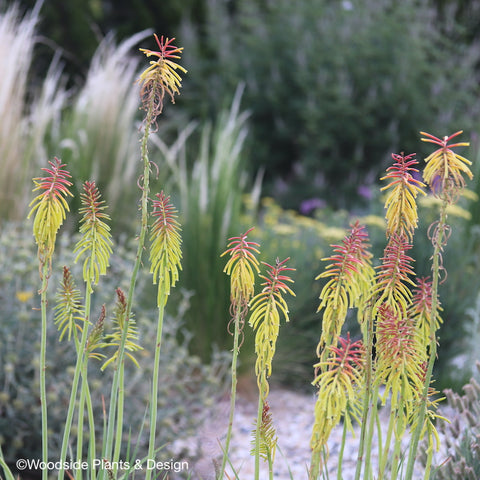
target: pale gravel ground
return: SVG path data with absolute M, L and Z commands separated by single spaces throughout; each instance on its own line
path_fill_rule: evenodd
M 294 480 L 308 480 L 307 467 L 310 462 L 310 451 L 309 442 L 312 428 L 315 399 L 313 395 L 273 387 L 268 398 L 278 438 L 278 446 L 274 466 L 274 479 L 279 480 L 290 480 L 289 468 Z M 213 461 L 221 462 L 222 451 L 219 442 L 224 446 L 229 412 L 229 399 L 225 398 L 216 405 L 211 416 L 199 431 L 197 438 L 176 442 L 174 447 L 184 459 L 193 458 L 195 454 L 200 452 L 200 460 L 195 463 L 191 462 L 189 471 L 192 475 L 192 480 L 215 480 Z M 254 395 L 239 393 L 237 400 L 230 451 L 230 458 L 241 480 L 249 480 L 254 478 L 254 459 L 250 454 L 251 431 L 256 417 L 257 400 Z M 349 434 L 345 451 L 342 472 L 344 480 L 353 480 L 355 471 L 358 440 L 358 433 L 354 439 Z M 329 443 L 330 458 L 328 462 L 330 479 L 336 479 L 336 461 L 341 440 L 342 428 L 338 427 L 332 432 Z M 262 480 L 268 479 L 268 470 L 262 467 L 260 476 Z M 422 479 L 423 475 L 417 471 L 415 478 Z M 230 478 L 235 478 L 229 467 Z M 372 462 L 377 461 L 374 454 Z

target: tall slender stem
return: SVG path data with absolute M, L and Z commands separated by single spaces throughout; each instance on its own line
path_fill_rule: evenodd
M 136 260 L 132 272 L 127 298 L 127 304 L 124 322 L 125 326 L 119 347 L 117 361 L 117 365 L 112 384 L 108 418 L 107 436 L 104 455 L 107 459 L 111 458 L 113 448 L 115 419 L 117 415 L 117 406 L 123 403 L 122 398 L 124 394 L 123 388 L 119 390 L 120 379 L 123 378 L 124 366 L 124 354 L 128 328 L 127 327 L 131 313 L 134 293 L 136 282 L 142 261 L 142 257 L 148 225 L 148 205 L 150 164 L 148 156 L 148 140 L 154 109 L 154 97 L 152 96 L 148 109 L 145 124 L 144 133 L 141 144 L 141 154 L 143 165 L 141 205 L 141 224 L 137 247 Z M 123 418 L 123 411 L 119 413 Z
M 158 390 L 159 374 L 159 368 L 161 348 L 164 316 L 165 293 L 161 292 L 159 299 L 159 306 L 157 326 L 157 331 L 155 347 L 154 363 L 153 370 L 152 385 L 150 403 L 150 432 L 148 452 L 148 459 L 154 460 L 155 452 L 156 425 L 157 421 Z M 146 474 L 146 480 L 150 480 L 152 472 L 152 469 L 147 469 Z
M 438 306 L 438 290 L 440 270 L 440 260 L 444 242 L 444 230 L 446 226 L 448 200 L 444 194 L 440 212 L 440 218 L 437 227 L 436 239 L 434 237 L 434 248 L 432 270 L 433 270 L 431 308 L 430 314 L 429 337 L 430 342 L 429 349 L 429 358 L 421 400 L 418 414 L 416 427 L 411 440 L 405 480 L 411 480 L 413 475 L 414 464 L 416 460 L 418 445 L 425 420 L 428 397 L 428 393 L 432 377 L 433 369 L 437 354 L 436 327 L 436 322 Z
M 259 480 L 260 460 L 260 430 L 262 421 L 263 403 L 263 395 L 260 390 L 259 397 L 257 415 L 256 425 L 255 446 L 254 454 L 255 462 L 255 477 L 254 475 L 255 480 Z
M 227 430 L 225 448 L 224 448 L 222 464 L 220 472 L 220 480 L 224 477 L 225 473 L 226 463 L 227 462 L 229 449 L 231 438 L 236 399 L 237 375 L 237 360 L 239 352 L 239 341 L 240 325 L 241 307 L 236 308 L 234 323 L 234 333 L 233 350 L 231 370 L 231 380 L 232 378 L 230 404 L 229 421 Z
M 40 383 L 41 414 L 42 422 L 42 459 L 44 462 L 48 462 L 48 427 L 47 408 L 46 385 L 46 353 L 47 331 L 47 293 L 49 269 L 48 262 L 43 264 L 42 275 L 41 300 L 41 334 L 39 383 Z M 48 476 L 48 469 L 42 469 L 42 480 L 47 480 Z
M 60 466 L 65 462 L 67 453 L 68 445 L 74 413 L 79 381 L 85 354 L 85 349 L 88 336 L 88 329 L 91 305 L 91 287 L 90 283 L 87 283 L 85 302 L 85 316 L 81 339 L 77 351 L 77 356 L 74 374 L 65 424 L 63 437 L 60 456 Z M 59 480 L 64 479 L 64 469 L 59 469 Z M 82 382 L 82 390 L 84 387 L 85 382 Z M 79 432 L 80 440 L 81 442 L 81 432 Z M 82 410 L 79 414 L 80 415 L 84 414 Z

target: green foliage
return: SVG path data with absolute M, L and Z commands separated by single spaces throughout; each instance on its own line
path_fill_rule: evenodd
M 2 387 L 0 394 L 0 443 L 7 462 L 20 458 L 40 458 L 40 408 L 38 396 L 38 332 L 40 321 L 37 294 L 38 267 L 30 227 L 26 228 L 19 224 L 4 224 L 0 241 L 0 288 L 1 294 L 0 317 L 2 321 L 0 332 L 0 383 Z M 199 358 L 188 352 L 193 336 L 184 329 L 183 318 L 190 306 L 187 294 L 177 310 L 168 315 L 165 322 L 162 355 L 166 365 L 160 373 L 158 420 L 158 444 L 189 437 L 195 432 L 203 410 L 212 406 L 212 399 L 226 387 L 225 375 L 228 362 L 223 354 L 215 353 L 211 365 L 202 364 Z M 65 421 L 65 405 L 68 401 L 72 370 L 75 364 L 74 349 L 65 336 L 63 342 L 58 343 L 59 334 L 52 315 L 49 320 L 47 359 L 48 370 L 47 387 L 49 406 L 49 428 L 52 432 L 50 454 L 52 458 L 59 458 L 62 427 Z M 127 379 L 125 386 L 129 401 L 125 403 L 125 416 L 134 431 L 141 427 L 145 419 L 145 411 L 149 396 L 150 383 L 144 380 L 152 373 L 155 336 L 155 309 L 140 295 L 136 315 L 136 326 L 143 349 L 137 357 L 140 369 L 126 361 Z M 132 245 L 116 244 L 111 260 L 110 275 L 104 277 L 96 289 L 92 310 L 94 320 L 101 314 L 101 306 L 106 303 L 107 315 L 104 326 L 106 335 L 113 331 L 112 318 L 115 301 L 115 289 L 119 286 L 126 289 L 134 260 Z M 71 250 L 77 238 L 62 235 L 56 252 L 50 285 L 59 285 L 63 275 L 62 265 L 72 265 L 72 276 L 81 284 L 83 266 L 74 264 L 75 256 Z M 96 418 L 102 419 L 102 395 L 108 399 L 112 373 L 111 369 L 100 372 L 101 363 L 93 360 L 90 365 L 89 376 Z M 139 448 L 138 459 L 146 452 L 147 438 L 138 439 L 132 434 L 132 451 L 135 446 Z M 146 271 L 139 279 L 139 291 L 146 291 L 145 286 L 151 282 L 151 276 Z M 55 292 L 51 289 L 50 305 L 55 305 Z
M 284 206 L 297 207 L 302 200 L 319 196 L 338 206 L 353 206 L 361 200 L 356 189 L 372 183 L 387 161 L 391 151 L 400 151 L 415 143 L 420 128 L 443 132 L 451 129 L 453 118 L 469 131 L 474 127 L 479 104 L 474 69 L 479 57 L 479 48 L 461 43 L 455 35 L 457 26 L 451 17 L 444 23 L 428 2 L 383 0 L 336 2 L 321 0 L 302 2 L 280 0 L 265 2 L 237 1 L 233 13 L 219 0 L 207 2 L 207 25 L 195 34 L 195 25 L 188 24 L 182 34 L 190 76 L 185 85 L 187 91 L 199 93 L 186 107 L 206 116 L 215 112 L 240 80 L 246 83 L 244 104 L 251 112 L 252 135 L 250 142 L 252 165 L 265 164 L 270 196 L 274 193 Z

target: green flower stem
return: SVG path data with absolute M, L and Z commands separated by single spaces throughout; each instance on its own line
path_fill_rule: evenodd
M 384 445 L 379 444 L 379 449 L 383 449 L 381 459 L 379 459 L 378 472 L 378 478 L 381 479 L 385 477 L 390 448 L 393 433 L 394 429 L 397 419 L 397 413 L 395 409 L 391 406 L 387 431 Z
M 154 360 L 152 384 L 150 403 L 150 433 L 147 459 L 155 460 L 155 447 L 156 429 L 157 417 L 158 395 L 159 371 L 160 358 L 163 328 L 165 297 L 166 295 L 163 288 L 163 282 L 161 282 L 159 286 L 162 290 L 159 294 L 158 309 L 157 333 L 156 338 Z M 152 469 L 147 469 L 145 479 L 150 480 L 152 472 Z
M 61 449 L 60 458 L 61 465 L 66 459 L 68 445 L 75 407 L 75 402 L 77 395 L 79 380 L 82 369 L 84 356 L 86 355 L 85 350 L 88 337 L 88 329 L 91 306 L 91 286 L 88 282 L 85 299 L 85 319 L 79 346 L 77 350 L 77 357 L 70 395 L 69 404 L 67 412 Z M 63 480 L 64 476 L 64 469 L 60 469 L 58 479 Z M 78 431 L 77 445 L 82 439 L 82 431 Z M 82 381 L 82 391 L 85 387 L 85 382 Z M 79 414 L 80 416 L 83 412 L 81 410 Z
M 446 211 L 448 204 L 448 200 L 444 194 L 440 212 L 440 219 L 437 228 L 438 233 L 434 243 L 433 262 L 432 269 L 433 273 L 432 277 L 432 293 L 429 330 L 430 330 L 429 360 L 425 378 L 424 386 L 418 412 L 417 421 L 411 440 L 405 480 L 411 480 L 413 476 L 413 471 L 418 449 L 418 445 L 425 421 L 428 397 L 428 392 L 430 385 L 435 361 L 437 354 L 436 327 L 436 322 L 438 306 L 438 289 L 440 270 L 440 259 L 443 247 L 444 239 L 444 230 L 446 226 L 447 215 Z
M 255 447 L 254 453 L 255 463 L 255 477 L 254 475 L 255 480 L 259 480 L 260 466 L 260 430 L 262 422 L 263 402 L 263 394 L 260 390 L 259 396 L 257 416 L 256 424 Z M 266 374 L 262 373 L 262 377 Z
M 88 380 L 88 354 L 85 352 L 83 360 L 81 375 L 82 375 L 82 381 L 80 395 L 78 420 L 77 453 L 77 460 L 82 462 L 83 456 L 83 429 L 85 404 L 86 404 L 88 420 L 89 436 L 89 456 L 92 460 L 96 458 L 95 451 L 95 423 Z M 90 479 L 95 480 L 96 476 L 95 468 L 90 471 Z M 76 473 L 76 479 L 78 480 L 82 478 L 82 471 L 80 468 Z
M 347 423 L 345 420 L 344 423 L 342 433 L 342 440 L 341 444 L 338 458 L 337 475 L 337 480 L 343 480 L 342 470 L 342 466 L 345 447 L 346 442 L 347 430 Z
M 41 302 L 41 335 L 40 358 L 40 376 L 39 380 L 40 386 L 41 411 L 42 425 L 42 459 L 44 462 L 48 462 L 48 427 L 47 408 L 46 385 L 46 353 L 47 331 L 47 293 L 49 270 L 48 262 L 43 264 L 42 273 Z M 42 469 L 42 480 L 47 480 L 48 476 L 48 469 Z
M 141 155 L 144 169 L 142 178 L 141 215 L 141 225 L 137 248 L 136 259 L 132 272 L 127 298 L 127 304 L 124 321 L 125 325 L 118 351 L 117 366 L 112 383 L 111 393 L 108 417 L 107 438 L 106 437 L 104 456 L 107 459 L 112 458 L 112 453 L 114 437 L 114 424 L 117 412 L 117 406 L 123 405 L 124 390 L 118 387 L 123 384 L 124 360 L 125 347 L 128 329 L 127 326 L 131 313 L 134 292 L 138 274 L 142 261 L 142 257 L 148 226 L 148 206 L 150 166 L 147 145 L 154 108 L 154 98 L 153 95 L 148 108 L 145 124 L 144 133 L 141 144 Z M 123 412 L 119 411 L 118 416 L 123 419 Z M 103 470 L 100 478 L 104 478 Z
M 311 463 L 309 471 L 309 480 L 317 480 L 318 477 L 320 472 L 321 454 L 317 451 L 313 451 L 312 454 L 311 459 Z
M 398 475 L 401 453 L 401 441 L 403 436 L 405 432 L 404 421 L 404 415 L 402 411 L 396 413 L 395 424 L 396 431 L 395 434 L 395 438 L 393 454 L 391 472 L 391 480 L 396 480 Z M 403 399 L 400 400 L 400 405 L 403 405 Z M 404 390 L 404 386 L 402 384 L 402 391 Z
M 371 439 L 367 440 L 367 428 L 370 424 L 369 419 L 370 415 L 372 415 L 373 405 L 376 405 L 376 393 L 373 392 L 373 361 L 372 357 L 373 353 L 373 316 L 372 307 L 369 306 L 366 313 L 365 326 L 362 328 L 363 332 L 363 338 L 366 339 L 366 354 L 365 377 L 365 390 L 363 400 L 363 405 L 360 438 L 355 476 L 355 480 L 360 480 L 361 471 L 363 466 L 366 443 L 371 443 Z M 368 462 L 371 453 L 367 450 Z M 371 431 L 368 436 L 372 435 Z
M 237 362 L 239 351 L 239 340 L 240 326 L 241 306 L 236 311 L 234 322 L 234 335 L 233 350 L 231 370 L 231 377 L 232 381 L 231 390 L 229 420 L 226 437 L 225 449 L 224 450 L 222 464 L 220 472 L 220 478 L 221 480 L 224 476 L 231 438 L 233 423 L 236 399 L 237 375 Z
M 93 408 L 90 391 L 88 383 L 85 383 L 87 410 L 89 426 L 89 449 L 88 451 L 89 465 L 93 465 L 93 460 L 97 458 L 96 453 L 96 446 L 95 423 L 93 411 Z M 90 473 L 90 480 L 96 480 L 96 470 L 92 469 L 89 473 Z M 87 361 L 84 365 L 85 370 L 85 374 L 82 373 L 82 380 L 87 378 L 86 372 L 87 370 Z

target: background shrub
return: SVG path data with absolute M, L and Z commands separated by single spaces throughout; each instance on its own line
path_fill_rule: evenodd
M 480 50 L 474 45 L 470 47 L 458 41 L 457 26 L 452 18 L 444 21 L 427 2 L 382 0 L 337 2 L 315 0 L 307 2 L 238 0 L 230 11 L 225 2 L 210 0 L 207 4 L 207 19 L 204 29 L 188 22 L 181 34 L 189 74 L 185 84 L 185 106 L 201 116 L 214 113 L 240 80 L 246 83 L 244 106 L 251 111 L 252 133 L 249 144 L 250 164 L 266 166 L 267 193 L 275 197 L 285 207 L 298 207 L 303 200 L 319 196 L 335 207 L 356 207 L 362 200 L 357 189 L 374 183 L 390 158 L 390 153 L 409 149 L 411 145 L 418 145 L 418 131 L 450 132 L 454 123 L 469 131 L 476 125 L 479 110 L 478 87 L 475 72 Z

